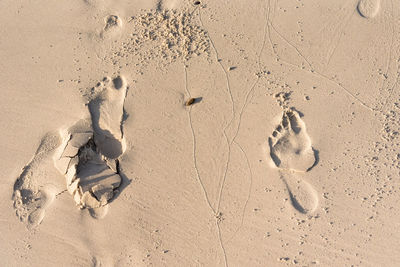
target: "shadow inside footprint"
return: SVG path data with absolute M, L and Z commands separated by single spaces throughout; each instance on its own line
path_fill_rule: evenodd
M 114 196 L 114 191 L 120 186 L 122 178 L 119 174 L 119 163 L 118 159 L 110 159 L 101 154 L 93 140 L 93 132 L 91 128 L 90 120 L 81 120 L 71 127 L 64 135 L 64 143 L 55 158 L 55 164 L 57 168 L 66 178 L 67 188 L 68 192 L 72 195 L 77 205 L 83 208 L 93 209 L 105 206 Z
M 281 165 L 281 161 L 280 161 L 279 157 L 272 152 L 273 142 L 272 138 L 268 138 L 268 142 L 270 149 L 270 156 L 276 166 L 280 166 Z M 276 134 L 275 135 L 276 137 Z
M 360 15 L 368 19 L 375 17 L 379 12 L 381 8 L 380 0 L 360 0 L 357 6 L 357 10 L 359 14 Z
M 307 169 L 307 172 L 314 168 L 317 164 L 318 165 L 320 159 L 319 158 L 319 151 L 313 148 L 312 149 L 314 153 L 315 161 L 313 165 Z
M 114 190 L 120 186 L 121 182 L 121 178 L 118 172 L 118 161 L 105 159 L 99 154 L 93 141 L 89 140 L 87 144 L 81 148 L 78 154 L 79 160 L 77 170 L 76 179 L 79 179 L 79 188 L 82 194 L 81 200 L 81 204 L 91 208 L 97 208 L 106 205 L 114 196 Z
M 122 88 L 124 86 L 124 82 L 122 78 L 119 76 L 115 78 L 112 81 L 114 88 L 118 90 Z
M 82 208 L 88 208 L 91 215 L 96 218 L 101 218 L 106 215 L 108 208 L 107 204 L 111 202 L 122 189 L 126 187 L 127 183 L 120 171 L 119 157 L 125 152 L 125 139 L 123 138 L 122 123 L 127 117 L 123 107 L 127 89 L 125 81 L 120 75 L 112 80 L 106 76 L 93 90 L 95 92 L 88 105 L 88 110 L 90 114 L 90 118 L 82 119 L 61 134 L 64 138 L 64 143 L 60 148 L 58 155 L 55 159 L 55 164 L 57 168 L 66 178 L 68 192 L 72 195 L 77 205 Z
M 94 134 L 94 142 L 101 153 L 108 158 L 115 159 L 124 153 L 125 149 L 125 141 L 123 137 L 122 126 L 123 121 L 127 118 L 123 108 L 127 87 L 122 77 L 118 76 L 111 81 L 106 77 L 104 88 L 102 92 L 89 102 L 88 106 L 91 117 Z
M 122 155 L 124 152 L 125 148 L 123 145 L 123 140 L 120 140 L 116 138 L 107 130 L 102 130 L 98 128 L 96 129 L 98 129 L 95 135 L 94 136 L 94 141 L 98 149 L 102 154 L 108 158 L 115 159 Z
M 317 209 L 319 201 L 317 194 L 311 185 L 306 182 L 302 180 L 292 179 L 296 177 L 292 177 L 291 181 L 289 182 L 285 178 L 281 177 L 282 180 L 288 192 L 291 204 L 295 210 L 303 214 L 311 214 Z
M 286 187 L 288 191 L 290 199 L 291 202 L 293 207 L 298 211 L 303 214 L 306 214 L 307 212 L 307 210 L 301 206 L 301 205 L 293 194 L 291 190 L 290 189 L 286 183 Z

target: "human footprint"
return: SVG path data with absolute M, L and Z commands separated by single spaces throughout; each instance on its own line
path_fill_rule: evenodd
M 306 131 L 305 123 L 294 109 L 288 108 L 283 111 L 282 121 L 276 128 L 268 140 L 270 151 L 270 156 L 277 168 L 301 172 L 305 172 L 312 168 L 316 161 L 315 154 L 311 144 L 311 140 Z
M 79 121 L 67 129 L 61 131 L 63 141 L 54 158 L 54 163 L 59 172 L 65 176 L 68 192 L 72 195 L 75 202 L 79 207 L 84 208 L 95 209 L 105 206 L 114 196 L 116 191 L 121 184 L 122 179 L 119 173 L 119 157 L 125 152 L 125 143 L 122 131 L 122 124 L 124 111 L 123 107 L 126 94 L 127 86 L 123 78 L 119 76 L 113 79 L 106 78 L 94 88 L 92 98 L 88 105 L 90 118 L 86 118 Z

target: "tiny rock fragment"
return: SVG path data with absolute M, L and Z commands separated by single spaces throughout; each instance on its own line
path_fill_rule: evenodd
M 63 152 L 61 156 L 64 157 L 73 157 L 77 155 L 78 153 L 79 148 L 75 147 L 70 144 L 67 144 L 67 145 Z
M 73 134 L 70 142 L 72 146 L 79 148 L 86 144 L 92 137 L 93 139 L 93 133 L 91 132 L 86 132 L 84 133 L 75 133 Z
M 70 167 L 67 172 L 66 176 L 66 180 L 67 186 L 71 185 L 71 184 L 74 180 L 76 178 L 77 166 L 78 165 L 74 165 Z
M 185 104 L 186 106 L 190 106 L 190 105 L 194 104 L 196 99 L 194 98 L 190 98 Z
M 92 196 L 90 192 L 89 193 L 88 191 L 84 193 L 81 198 L 81 204 L 85 207 L 97 208 L 101 206 L 101 204 L 97 199 Z
M 93 193 L 100 202 L 101 206 L 103 206 L 107 204 L 109 200 L 113 197 L 114 193 L 113 192 L 113 187 L 108 185 L 103 185 L 99 184 L 92 187 L 92 191 Z
M 71 185 L 67 185 L 67 189 L 68 191 L 71 195 L 77 190 L 79 185 L 80 180 L 79 178 L 75 180 L 74 180 Z
M 112 159 L 104 158 L 106 159 L 104 159 L 108 167 L 112 170 L 117 173 L 118 171 L 117 165 L 117 161 Z
M 61 173 L 65 175 L 67 173 L 69 164 L 71 160 L 71 158 L 67 157 L 63 157 L 56 161 L 55 162 L 55 166 L 59 171 Z
M 76 204 L 79 205 L 81 204 L 81 194 L 79 188 L 77 189 L 79 190 L 76 190 L 74 195 L 73 198 Z

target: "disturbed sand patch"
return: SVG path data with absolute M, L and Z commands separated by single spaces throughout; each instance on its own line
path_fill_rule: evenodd
M 173 62 L 177 60 L 189 60 L 190 58 L 204 54 L 208 55 L 210 51 L 210 41 L 207 32 L 195 22 L 193 13 L 188 10 L 153 10 L 146 13 L 140 14 L 137 16 L 131 17 L 127 24 L 129 35 L 115 50 L 110 57 L 113 62 L 117 63 L 123 58 L 128 58 L 132 56 L 138 57 L 141 65 L 148 63 L 149 61 L 162 59 L 164 62 Z
M 104 206 L 113 198 L 115 190 L 120 186 L 122 179 L 119 173 L 119 157 L 125 152 L 125 143 L 121 125 L 124 113 L 123 106 L 127 88 L 126 82 L 122 77 L 118 76 L 112 80 L 107 77 L 103 79 L 93 91 L 93 97 L 88 105 L 91 117 L 87 119 L 80 120 L 74 125 L 60 134 L 64 137 L 63 144 L 54 158 L 55 165 L 61 174 L 65 175 L 68 191 L 73 197 L 76 204 L 81 208 L 95 209 Z

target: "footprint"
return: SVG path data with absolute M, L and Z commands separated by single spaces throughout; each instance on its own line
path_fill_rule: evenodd
M 281 178 L 284 183 L 289 194 L 290 200 L 293 207 L 299 212 L 303 214 L 310 214 L 314 212 L 317 208 L 319 204 L 318 194 L 315 190 L 310 184 L 303 180 L 297 179 L 295 177 L 291 177 L 291 179 L 286 180 L 282 175 Z
M 124 110 L 123 108 L 127 90 L 127 85 L 123 77 L 119 76 L 112 80 L 108 77 L 104 78 L 102 83 L 97 87 L 93 98 L 89 103 L 89 110 L 91 115 L 93 127 L 95 133 L 94 138 L 95 143 L 101 153 L 105 156 L 112 159 L 118 158 L 125 151 L 126 147 L 125 139 L 123 137 L 122 126 L 122 122 L 124 118 Z
M 114 79 L 106 78 L 97 86 L 93 88 L 93 96 L 88 106 L 91 118 L 83 119 L 79 121 L 74 125 L 66 130 L 62 130 L 63 141 L 54 159 L 54 163 L 59 172 L 66 176 L 67 191 L 72 195 L 75 202 L 80 208 L 88 208 L 93 217 L 99 218 L 104 216 L 107 210 L 106 205 L 114 196 L 115 191 L 121 184 L 122 179 L 119 173 L 119 162 L 118 158 L 125 152 L 125 143 L 122 130 L 122 124 L 124 112 L 123 107 L 127 87 L 123 78 L 119 76 Z
M 48 167 L 51 166 L 51 156 L 59 144 L 60 143 L 59 136 L 53 133 L 49 133 L 43 137 L 37 150 L 30 162 L 22 168 L 22 172 L 15 182 L 14 187 L 13 199 L 15 212 L 20 221 L 26 223 L 27 227 L 31 229 L 39 225 L 42 221 L 45 215 L 45 211 L 53 201 L 56 195 L 57 190 L 55 186 L 50 184 L 50 180 L 54 178 L 52 174 L 48 171 Z
M 283 115 L 281 123 L 277 127 L 270 138 L 268 140 L 270 151 L 270 155 L 272 160 L 276 166 L 281 169 L 302 172 L 309 171 L 314 165 L 316 161 L 315 153 L 312 147 L 310 138 L 306 131 L 305 124 L 298 114 L 298 112 L 293 109 L 289 108 L 283 111 Z
M 372 18 L 376 16 L 379 12 L 380 8 L 380 0 L 360 0 L 358 4 L 358 10 L 361 15 L 366 18 Z
M 302 175 L 298 172 L 307 172 L 316 165 L 316 152 L 312 147 L 310 138 L 306 131 L 305 123 L 300 117 L 297 111 L 292 108 L 286 108 L 283 112 L 281 123 L 275 129 L 268 141 L 271 159 L 274 165 L 280 169 L 279 173 L 288 191 L 292 206 L 299 212 L 303 214 L 308 214 L 312 213 L 317 209 L 319 202 L 318 194 L 312 186 L 302 179 L 298 179 L 295 175 Z
M 50 182 L 56 175 L 52 174 L 53 166 L 66 177 L 67 190 L 73 197 L 77 205 L 83 208 L 89 208 L 91 215 L 96 218 L 104 217 L 109 209 L 105 206 L 113 197 L 116 189 L 120 186 L 122 179 L 119 173 L 119 158 L 124 152 L 126 148 L 125 141 L 122 130 L 122 124 L 124 117 L 124 111 L 123 107 L 127 89 L 127 85 L 123 77 L 119 76 L 113 79 L 106 78 L 92 89 L 92 98 L 88 105 L 89 107 L 90 118 L 80 120 L 71 127 L 61 131 L 61 135 L 54 133 L 50 133 L 43 137 L 36 152 L 31 160 L 22 170 L 14 185 L 13 199 L 15 211 L 18 218 L 27 224 L 28 228 L 33 228 L 40 224 L 44 218 L 46 209 L 54 200 L 57 192 L 63 192 Z
M 122 20 L 116 15 L 110 15 L 106 17 L 105 16 L 104 22 L 105 20 L 105 25 L 101 32 L 100 33 L 100 37 L 103 38 L 110 36 L 114 36 L 118 33 L 122 26 Z

